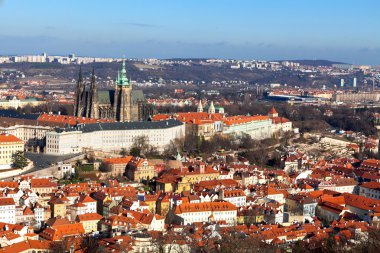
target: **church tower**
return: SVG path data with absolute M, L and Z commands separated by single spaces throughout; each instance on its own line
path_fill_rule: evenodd
M 278 117 L 278 114 L 274 107 L 274 105 L 269 112 L 268 115 L 270 118 L 274 118 Z
M 82 67 L 81 69 L 80 67 L 79 75 L 77 83 L 76 92 L 75 102 L 74 109 L 74 116 L 80 117 L 83 113 L 85 105 L 85 85 L 83 81 Z
M 199 102 L 197 109 L 197 112 L 203 112 L 203 109 L 202 102 L 200 99 Z
M 114 120 L 122 122 L 131 121 L 132 117 L 132 86 L 129 81 L 126 75 L 126 70 L 125 61 L 123 61 L 122 70 L 118 73 L 115 86 L 114 105 L 113 109 L 114 113 Z
M 95 118 L 99 118 L 98 107 L 98 91 L 95 78 L 95 71 L 93 67 L 90 87 L 90 96 L 88 110 L 88 116 L 86 117 Z
M 213 101 L 212 100 L 209 108 L 208 111 L 209 114 L 215 114 L 215 109 Z

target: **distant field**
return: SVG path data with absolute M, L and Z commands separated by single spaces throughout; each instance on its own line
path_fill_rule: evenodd
M 162 67 L 158 66 L 148 65 L 137 63 L 132 64 L 137 68 L 142 69 L 159 69 Z

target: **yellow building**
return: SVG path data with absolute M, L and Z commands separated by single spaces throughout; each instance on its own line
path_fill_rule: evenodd
M 156 182 L 156 191 L 169 192 L 174 192 L 177 188 L 177 184 L 180 179 L 182 179 L 177 175 L 165 174 L 160 177 L 161 178 L 156 179 L 155 184 Z
M 54 217 L 66 217 L 66 205 L 61 199 L 57 198 L 56 198 L 49 201 L 51 212 L 51 216 Z
M 127 167 L 126 174 L 129 179 L 133 181 L 141 182 L 143 180 L 147 180 L 151 179 L 156 176 L 156 172 L 154 167 L 152 163 L 145 159 L 139 158 L 137 157 L 133 159 L 129 163 Z
M 85 231 L 85 233 L 91 233 L 97 231 L 98 231 L 98 227 L 99 221 L 104 217 L 97 213 L 85 213 L 87 214 L 83 214 L 77 215 L 76 219 L 77 221 L 78 222 L 82 224 Z
M 23 152 L 24 150 L 24 142 L 20 139 L 13 135 L 9 134 L 0 134 L 0 170 L 3 169 L 8 169 L 12 167 L 12 155 L 19 151 Z
M 128 157 L 124 157 L 120 158 L 121 157 L 113 158 L 107 158 L 102 161 L 102 166 L 101 168 L 112 175 L 113 176 L 117 176 L 124 175 L 128 164 L 133 158 L 132 156 L 126 156 Z
M 203 181 L 215 180 L 219 179 L 220 175 L 219 171 L 217 171 L 210 167 L 205 167 L 205 165 L 203 164 L 198 167 L 200 168 L 195 168 L 194 170 L 190 170 L 187 168 L 182 170 L 180 174 L 182 177 L 182 181 L 187 183 L 194 184 Z
M 158 194 L 153 194 L 155 195 L 145 195 L 144 197 L 144 201 L 149 207 L 149 211 L 153 213 L 154 215 L 156 212 L 156 206 L 157 200 L 159 196 Z
M 240 224 L 245 224 L 247 225 L 259 223 L 263 221 L 264 221 L 264 214 L 263 210 L 246 209 L 244 210 L 238 211 L 237 218 L 237 223 Z
M 181 177 L 177 175 L 172 175 L 168 174 L 170 175 L 164 175 L 156 180 L 156 191 L 171 192 L 181 193 L 184 191 L 190 191 L 191 189 L 191 184 L 189 181 L 188 177 Z
M 167 195 L 161 194 L 158 199 L 156 203 L 156 213 L 162 216 L 166 216 L 170 209 L 170 204 L 169 197 Z
M 177 184 L 177 188 L 176 193 L 182 193 L 184 191 L 190 191 L 191 189 L 191 183 L 189 181 L 187 177 L 183 177 L 185 178 L 181 178 Z

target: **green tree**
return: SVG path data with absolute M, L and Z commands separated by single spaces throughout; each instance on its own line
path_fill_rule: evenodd
M 13 167 L 16 168 L 20 168 L 22 169 L 28 165 L 28 161 L 25 157 L 23 152 L 22 151 L 18 151 L 12 155 L 12 159 Z
M 128 152 L 126 148 L 122 148 L 120 152 L 120 155 L 122 155 L 122 157 L 126 157 L 128 154 Z
M 141 155 L 141 151 L 140 148 L 136 147 L 132 147 L 130 150 L 130 155 L 133 156 L 137 157 Z

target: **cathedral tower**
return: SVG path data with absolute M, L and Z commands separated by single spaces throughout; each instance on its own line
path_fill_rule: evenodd
M 82 67 L 81 69 L 80 67 L 79 75 L 77 83 L 76 92 L 75 102 L 74 109 L 74 115 L 77 116 L 81 116 L 83 113 L 84 109 L 85 91 L 85 85 L 83 81 Z
M 90 87 L 90 95 L 88 109 L 88 116 L 86 117 L 93 118 L 99 118 L 98 111 L 98 91 L 96 83 L 95 72 L 93 67 Z
M 129 81 L 126 75 L 126 70 L 125 61 L 123 61 L 122 70 L 118 73 L 115 86 L 114 105 L 113 104 L 114 118 L 117 121 L 124 122 L 132 120 L 132 86 Z

